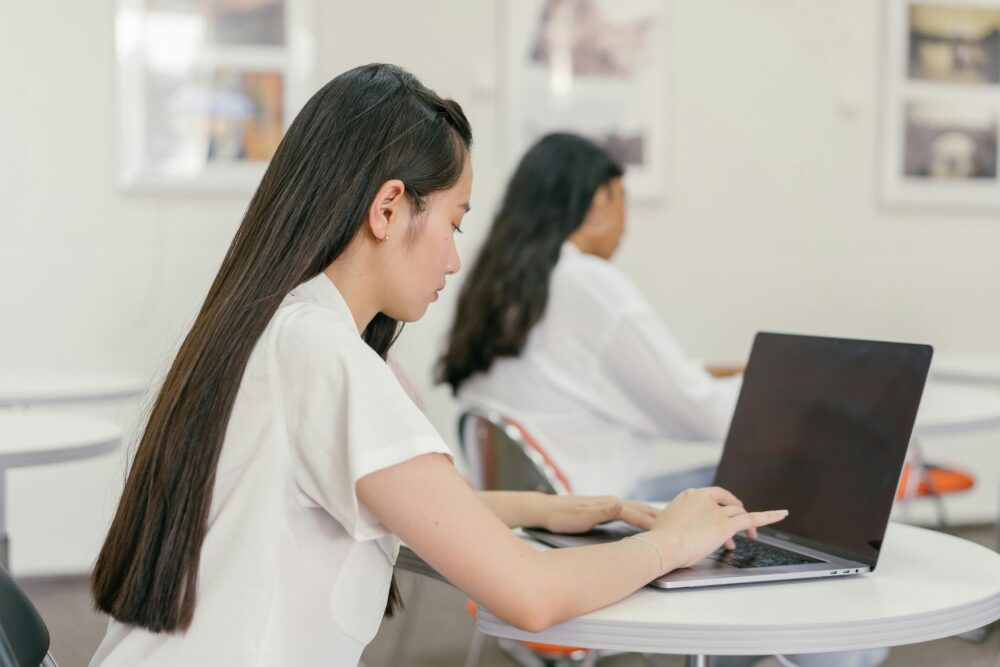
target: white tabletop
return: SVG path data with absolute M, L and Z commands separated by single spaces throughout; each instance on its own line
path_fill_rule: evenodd
M 880 647 L 928 641 L 980 627 L 1000 618 L 1000 554 L 959 538 L 911 526 L 891 524 L 877 569 L 873 574 L 824 580 L 676 591 L 645 588 L 618 603 L 535 634 L 520 631 L 500 621 L 483 607 L 478 608 L 477 627 L 487 635 L 591 648 L 678 654 L 752 655 L 819 652 Z
M 122 429 L 112 421 L 100 418 L 39 411 L 22 412 L 0 412 L 0 469 L 5 468 L 62 462 L 94 456 L 116 449 L 119 445 L 122 437 Z
M 122 374 L 71 374 L 55 375 L 1 372 L 0 377 L 0 406 L 87 401 L 122 399 L 134 397 L 143 393 L 146 387 L 143 379 L 137 376 Z
M 1000 386 L 996 387 L 984 384 L 973 384 L 962 382 L 931 379 L 926 385 L 916 420 L 914 431 L 918 436 L 934 433 L 945 433 L 1000 428 Z
M 975 354 L 956 354 L 936 352 L 933 359 L 930 372 L 932 377 L 947 380 L 967 381 L 1000 383 L 1000 355 Z

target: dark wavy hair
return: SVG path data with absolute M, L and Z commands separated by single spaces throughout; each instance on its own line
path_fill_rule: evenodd
M 497 357 L 519 355 L 533 326 L 543 315 L 548 299 L 550 275 L 558 259 L 561 246 L 582 223 L 598 189 L 623 174 L 623 167 L 609 153 L 583 137 L 565 133 L 553 133 L 542 138 L 528 150 L 513 173 L 489 233 L 462 288 L 446 351 L 437 364 L 437 381 L 449 384 L 456 394 L 463 382 L 476 373 L 487 371 Z
M 206 533 L 217 465 L 231 411 L 252 350 L 287 292 L 332 265 L 362 228 L 369 207 L 382 183 L 399 178 L 412 205 L 420 211 L 427 196 L 457 183 L 471 147 L 471 128 L 459 104 L 437 95 L 400 67 L 375 63 L 340 74 L 315 94 L 296 117 L 272 158 L 206 298 L 169 371 L 151 411 L 114 518 L 93 572 L 92 587 L 97 607 L 117 620 L 156 632 L 187 630 L 194 615 L 201 548 Z M 383 358 L 397 335 L 398 323 L 380 312 L 363 331 L 363 340 Z M 386 613 L 399 604 L 398 592 L 393 581 Z

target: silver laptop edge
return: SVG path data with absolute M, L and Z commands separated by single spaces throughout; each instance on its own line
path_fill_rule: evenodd
M 832 555 L 821 550 L 811 549 L 782 539 L 760 534 L 757 540 L 792 552 L 820 560 L 822 562 L 781 566 L 748 568 L 742 569 L 706 558 L 690 567 L 673 571 L 653 581 L 651 585 L 669 589 L 764 582 L 852 575 L 869 572 L 871 568 L 867 564 Z
M 703 559 L 691 567 L 675 570 L 652 581 L 649 585 L 662 588 L 673 589 L 728 585 L 852 575 L 870 572 L 871 568 L 867 564 L 833 555 L 820 550 L 808 548 L 776 537 L 760 534 L 757 540 L 798 554 L 817 559 L 822 562 L 792 565 L 750 568 L 742 569 L 707 558 Z M 554 534 L 542 530 L 526 529 L 525 533 L 543 543 L 558 547 L 588 546 L 595 543 L 622 539 L 623 533 L 609 534 L 605 536 Z M 635 529 L 628 532 L 639 532 Z

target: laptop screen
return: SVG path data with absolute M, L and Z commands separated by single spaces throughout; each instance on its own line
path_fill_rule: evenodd
M 750 511 L 789 508 L 790 516 L 774 527 L 777 534 L 829 546 L 874 566 L 883 538 L 932 355 L 930 346 L 762 333 L 756 336 L 715 482 L 736 494 Z

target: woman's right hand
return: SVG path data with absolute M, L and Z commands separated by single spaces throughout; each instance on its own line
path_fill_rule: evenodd
M 723 545 L 730 549 L 735 548 L 732 538 L 737 532 L 752 531 L 759 527 L 775 523 L 789 515 L 787 510 L 747 512 L 739 498 L 719 486 L 685 490 L 676 496 L 656 517 L 650 532 L 668 539 L 671 544 L 670 551 L 662 554 L 665 561 L 669 561 L 671 568 L 689 567 Z

